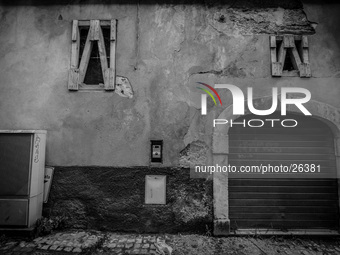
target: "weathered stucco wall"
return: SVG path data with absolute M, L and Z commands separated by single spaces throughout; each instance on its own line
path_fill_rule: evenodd
M 59 5 L 54 4 L 44 5 L 22 3 L 13 5 L 7 1 L 0 2 L 0 52 L 0 129 L 44 129 L 48 131 L 46 164 L 56 167 L 49 203 L 44 206 L 44 216 L 68 216 L 67 224 L 72 227 L 149 232 L 210 231 L 215 205 L 215 218 L 220 209 L 228 203 L 224 192 L 213 204 L 212 181 L 190 179 L 188 167 L 192 162 L 212 163 L 212 120 L 217 117 L 232 104 L 231 93 L 219 89 L 224 107 L 216 106 L 208 99 L 208 115 L 201 116 L 201 93 L 196 87 L 196 81 L 210 84 L 225 83 L 237 85 L 245 92 L 247 87 L 254 87 L 254 97 L 270 96 L 273 87 L 302 87 L 310 90 L 314 101 L 328 104 L 335 109 L 340 109 L 340 4 L 291 1 L 269 1 L 232 0 L 224 3 L 208 1 L 187 4 L 163 3 L 138 4 L 132 1 L 128 4 L 103 4 L 83 1 Z M 67 87 L 71 48 L 71 20 L 108 19 L 118 19 L 117 56 L 117 74 L 128 78 L 134 90 L 134 96 L 131 100 L 109 92 L 70 92 Z M 271 78 L 269 34 L 309 34 L 309 53 L 312 72 L 312 78 L 287 77 Z M 167 204 L 163 206 L 144 206 L 144 179 L 146 174 L 167 174 Z M 150 139 L 164 139 L 164 167 L 149 167 Z M 216 177 L 214 185 L 228 189 L 225 179 Z
M 149 139 L 164 139 L 164 166 L 179 166 L 180 152 L 192 142 L 203 144 L 209 161 L 211 152 L 212 119 L 232 103 L 230 94 L 221 91 L 223 107 L 208 104 L 209 115 L 202 117 L 200 113 L 200 94 L 194 82 L 205 82 L 212 85 L 216 83 L 229 83 L 237 85 L 245 91 L 246 87 L 253 86 L 256 97 L 271 94 L 271 87 L 294 86 L 308 88 L 312 94 L 312 99 L 340 108 L 340 72 L 339 5 L 333 4 L 319 5 L 307 3 L 303 5 L 298 1 L 289 1 L 284 4 L 274 2 L 261 6 L 249 6 L 251 1 L 236 1 L 237 4 L 190 4 L 185 5 L 153 4 L 131 4 L 121 5 L 79 4 L 38 6 L 4 5 L 0 7 L 0 129 L 48 129 L 47 154 L 47 164 L 62 166 L 76 165 L 83 166 L 145 166 L 149 164 Z M 70 65 L 71 19 L 107 19 L 118 18 L 117 63 L 117 74 L 129 78 L 134 90 L 134 99 L 123 98 L 114 93 L 96 92 L 69 92 L 67 88 L 68 70 Z M 312 78 L 271 78 L 268 34 L 276 33 L 309 34 Z

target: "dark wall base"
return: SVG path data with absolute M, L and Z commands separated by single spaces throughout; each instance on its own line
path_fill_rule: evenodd
M 212 230 L 213 214 L 213 204 L 212 181 L 201 179 L 190 179 L 189 169 L 167 168 L 149 168 L 145 167 L 123 168 L 83 167 L 56 167 L 48 203 L 44 205 L 43 213 L 44 217 L 59 216 L 67 216 L 66 226 L 72 228 L 88 228 L 102 230 L 159 233 L 165 232 L 169 233 L 186 232 L 206 232 Z M 167 176 L 167 184 L 166 205 L 144 205 L 145 191 L 145 178 L 146 174 L 158 174 Z

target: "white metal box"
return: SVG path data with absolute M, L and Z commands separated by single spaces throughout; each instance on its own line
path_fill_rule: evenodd
M 145 203 L 148 204 L 166 204 L 166 176 L 160 175 L 146 175 L 145 180 Z
M 0 227 L 32 227 L 41 216 L 42 212 L 44 177 L 45 156 L 46 136 L 46 131 L 40 130 L 0 130 Z

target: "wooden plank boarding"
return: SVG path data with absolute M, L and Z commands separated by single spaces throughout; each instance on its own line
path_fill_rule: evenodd
M 71 68 L 69 71 L 68 88 L 70 90 L 78 90 L 79 78 L 79 69 L 75 68 Z
M 282 63 L 277 62 L 273 62 L 272 65 L 272 76 L 278 76 L 278 77 L 282 76 L 282 70 L 283 68 Z
M 79 21 L 79 26 L 90 26 L 91 21 L 89 20 L 79 20 L 78 23 Z M 109 27 L 110 25 L 110 20 L 100 20 L 100 26 L 103 27 L 103 26 L 105 27 Z
M 71 52 L 71 68 L 78 68 L 79 62 L 79 47 L 80 41 L 79 39 L 77 40 L 73 42 L 72 41 Z M 79 32 L 78 33 L 79 35 Z
M 112 19 L 110 25 L 110 61 L 108 75 L 107 73 L 108 78 L 107 82 L 105 84 L 105 89 L 108 90 L 114 90 L 115 88 L 116 67 L 116 47 L 117 27 L 117 21 L 116 19 Z
M 311 73 L 310 64 L 308 63 L 301 63 L 299 67 L 300 71 L 300 77 L 311 77 Z
M 93 45 L 92 46 L 92 41 L 90 40 L 92 32 L 91 31 L 93 28 L 93 26 L 91 26 L 88 33 L 84 48 L 80 63 L 79 68 L 79 82 L 81 85 L 84 81 L 91 53 Z
M 105 81 L 108 81 L 106 82 L 105 83 L 105 90 L 114 90 L 115 86 L 115 72 L 112 68 L 108 68 L 105 73 Z
M 72 23 L 72 42 L 75 42 L 78 38 L 79 40 L 79 33 L 78 24 L 78 20 L 73 20 Z
M 272 76 L 281 76 L 281 72 L 282 68 L 281 63 L 278 63 L 277 61 L 276 44 L 276 36 L 270 36 L 270 42 L 271 60 L 271 67 Z
M 106 77 L 106 73 L 108 68 L 107 57 L 105 46 L 104 36 L 103 35 L 102 30 L 99 26 L 98 36 L 99 35 L 97 43 L 98 43 L 98 49 L 100 58 L 101 66 L 102 73 L 104 81 L 104 84 L 106 84 L 108 83 L 108 79 Z M 94 43 L 96 43 L 95 41 Z
M 72 32 L 71 59 L 71 63 L 69 72 L 68 87 L 69 90 L 78 90 L 79 74 L 78 66 L 79 62 L 79 53 L 80 37 L 79 32 L 78 21 L 77 20 L 73 20 L 72 25 Z
M 293 48 L 295 47 L 295 43 L 294 36 L 292 35 L 285 35 L 283 38 L 283 44 L 284 48 Z
M 273 63 L 277 62 L 276 49 L 276 40 L 275 36 L 270 36 L 270 42 L 271 58 L 271 62 Z
M 295 69 L 298 70 L 299 70 L 299 68 L 301 64 L 301 60 L 297 50 L 296 47 L 293 47 L 288 50 L 291 57 L 292 63 Z
M 302 50 L 301 48 L 302 54 L 302 59 L 303 63 L 309 63 L 308 45 L 308 37 L 306 36 L 302 36 L 301 46 Z
M 271 70 L 272 76 L 278 76 L 276 77 L 285 76 L 290 76 L 311 77 L 311 71 L 309 63 L 308 46 L 308 36 L 284 35 L 282 36 L 270 36 L 270 43 L 271 65 Z M 287 52 L 289 54 L 294 70 L 283 70 Z M 295 41 L 301 41 L 299 49 L 300 53 L 299 55 Z M 280 45 L 278 51 L 277 50 L 278 45 Z
M 89 85 L 83 84 L 85 78 L 93 47 L 93 43 L 98 43 L 98 50 L 100 58 L 100 63 L 104 81 L 104 85 L 99 83 L 105 90 L 111 91 L 115 89 L 116 77 L 116 52 L 117 22 L 116 18 L 111 20 L 73 20 L 72 25 L 72 32 L 71 61 L 68 82 L 68 86 L 69 90 L 78 90 L 79 86 L 86 89 L 99 88 L 95 85 Z M 89 26 L 89 29 L 82 55 L 79 62 L 80 38 L 79 26 Z M 103 35 L 102 26 L 109 27 L 110 29 L 110 61 L 108 64 L 108 57 L 105 46 L 105 40 Z
M 90 36 L 90 40 L 93 41 L 98 41 L 100 36 L 99 33 L 101 29 L 100 28 L 100 21 L 98 20 L 91 20 L 90 23 L 90 32 L 89 30 Z
M 286 54 L 287 50 L 284 46 L 284 43 L 282 42 L 279 49 L 278 54 L 277 60 L 280 64 L 280 68 L 279 72 L 282 76 L 283 67 L 285 58 L 286 58 Z
M 302 36 L 301 39 L 302 42 L 301 43 L 303 48 L 308 48 L 308 37 L 306 36 Z

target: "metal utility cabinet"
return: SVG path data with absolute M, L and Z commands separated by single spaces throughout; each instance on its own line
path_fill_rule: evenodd
M 46 135 L 46 131 L 40 130 L 0 130 L 0 228 L 18 227 L 31 228 L 41 216 L 42 212 L 44 175 Z

